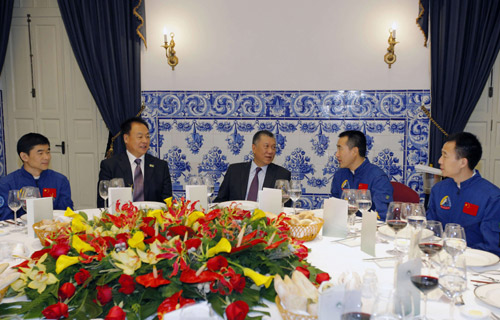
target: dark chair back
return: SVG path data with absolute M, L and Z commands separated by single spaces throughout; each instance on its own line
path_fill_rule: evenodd
M 393 186 L 393 201 L 396 202 L 420 203 L 420 198 L 417 192 L 412 189 L 404 184 L 399 182 L 391 181 L 391 185 Z

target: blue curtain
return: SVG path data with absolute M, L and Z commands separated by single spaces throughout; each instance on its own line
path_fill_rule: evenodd
M 0 3 L 0 75 L 2 71 L 7 48 L 10 31 L 12 17 L 14 0 L 2 0 Z
M 500 48 L 500 0 L 431 0 L 430 5 L 431 79 L 431 115 L 448 134 L 463 131 L 481 95 Z M 437 166 L 445 136 L 436 126 L 431 125 L 430 136 L 430 153 L 429 162 Z
M 58 0 L 59 6 L 64 24 L 75 56 L 89 89 L 95 100 L 102 117 L 110 132 L 110 137 L 120 132 L 120 124 L 125 120 L 136 115 L 140 111 L 141 97 L 140 50 L 140 38 L 136 29 L 141 22 L 134 15 L 134 8 L 142 1 L 106 0 Z M 115 140 L 114 147 L 115 154 L 125 150 L 122 138 L 120 138 Z

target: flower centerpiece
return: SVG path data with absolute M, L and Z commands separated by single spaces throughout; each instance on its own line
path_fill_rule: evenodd
M 29 301 L 1 304 L 0 314 L 23 314 L 25 318 L 39 318 L 43 316 L 48 319 L 70 318 L 77 319 L 104 318 L 108 320 L 127 319 L 144 319 L 156 315 L 160 319 L 167 313 L 199 300 L 207 300 L 218 314 L 226 315 L 227 319 L 244 319 L 248 313 L 253 311 L 257 320 L 268 312 L 254 309 L 263 305 L 262 298 L 273 302 L 276 294 L 271 283 L 275 275 L 290 275 L 296 268 L 307 274 L 313 283 L 328 279 L 327 275 L 305 261 L 309 251 L 302 243 L 289 237 L 289 226 L 286 222 L 287 218 L 283 213 L 270 220 L 262 210 L 246 211 L 235 205 L 203 212 L 195 210 L 195 204 L 183 199 L 178 201 L 168 198 L 165 210 L 139 210 L 130 203 L 116 206 L 116 216 L 106 212 L 90 221 L 84 212 L 77 213 L 68 208 L 65 215 L 72 218 L 71 225 L 66 231 L 53 236 L 48 245 L 31 255 L 30 259 L 16 266 L 22 276 L 11 286 L 10 294 L 24 294 Z

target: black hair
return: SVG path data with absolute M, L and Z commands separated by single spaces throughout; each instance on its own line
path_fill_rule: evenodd
M 48 145 L 50 148 L 50 143 L 48 139 L 44 136 L 38 133 L 27 133 L 20 138 L 17 143 L 17 152 L 20 157 L 21 152 L 23 152 L 29 155 L 30 151 L 37 145 Z
M 262 130 L 255 133 L 252 140 L 252 144 L 256 145 L 262 135 L 263 135 L 267 136 L 271 138 L 275 138 L 274 134 L 271 132 L 267 130 Z
M 354 130 L 343 131 L 339 136 L 339 138 L 346 137 L 348 137 L 347 144 L 347 145 L 351 150 L 353 147 L 357 147 L 359 151 L 359 155 L 364 158 L 365 156 L 366 158 L 366 146 L 367 144 L 365 135 L 362 132 Z
M 121 125 L 121 130 L 123 135 L 128 134 L 130 133 L 132 125 L 132 123 L 139 123 L 144 125 L 149 129 L 148 123 L 143 119 L 139 117 L 135 117 L 125 120 Z
M 468 167 L 472 170 L 474 169 L 480 160 L 482 155 L 482 148 L 480 142 L 474 134 L 467 132 L 461 132 L 459 133 L 455 133 L 447 137 L 445 142 L 455 142 L 455 151 L 458 159 L 462 158 L 466 158 L 468 161 Z

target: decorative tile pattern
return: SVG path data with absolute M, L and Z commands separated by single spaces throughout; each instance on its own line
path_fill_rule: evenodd
M 0 177 L 5 176 L 6 174 L 6 164 L 5 145 L 4 122 L 3 103 L 3 101 L 2 90 L 0 90 Z
M 339 165 L 335 157 L 338 134 L 346 130 L 360 130 L 366 134 L 368 142 L 368 158 L 383 169 L 392 179 L 409 185 L 420 194 L 423 190 L 421 174 L 415 174 L 414 165 L 428 162 L 428 147 L 429 121 L 419 108 L 423 104 L 430 109 L 430 92 L 426 90 L 401 90 L 397 91 L 263 91 L 221 92 L 143 91 L 146 107 L 143 116 L 150 125 L 152 133 L 150 153 L 168 161 L 171 173 L 175 196 L 184 195 L 184 186 L 192 174 L 207 174 L 217 181 L 215 190 L 217 190 L 230 163 L 252 160 L 251 141 L 254 133 L 265 128 L 276 135 L 277 151 L 274 162 L 290 170 L 294 176 L 302 181 L 304 195 L 298 203 L 303 208 L 319 208 L 323 199 L 328 197 L 333 176 Z

